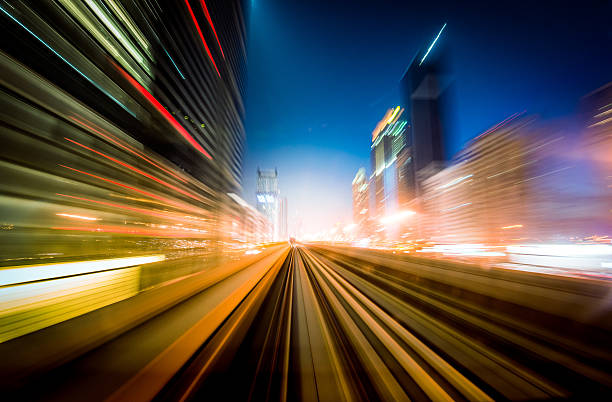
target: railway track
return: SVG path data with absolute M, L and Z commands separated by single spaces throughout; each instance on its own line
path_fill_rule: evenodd
M 374 267 L 334 254 L 296 247 L 290 253 L 275 277 L 258 285 L 233 316 L 241 321 L 228 320 L 211 339 L 174 378 L 159 396 L 159 400 L 198 400 L 203 398 L 241 400 L 475 400 L 568 398 L 578 395 L 603 395 L 609 392 L 610 377 L 605 370 L 605 357 L 583 359 L 588 347 L 569 353 L 571 345 L 522 327 L 514 328 L 511 320 L 483 312 L 467 303 L 403 279 L 401 274 L 384 267 Z
M 280 252 L 258 265 L 227 279 L 241 286 L 221 282 L 177 307 L 185 312 L 173 314 L 176 323 L 183 321 L 186 313 L 211 304 L 216 293 L 226 295 L 223 304 L 213 308 L 227 310 L 215 325 L 205 316 L 178 338 L 135 374 L 105 385 L 100 377 L 99 400 L 131 400 L 184 401 L 188 400 L 291 401 L 427 400 L 442 401 L 458 400 L 475 401 L 499 400 L 574 399 L 605 400 L 612 396 L 612 358 L 607 341 L 611 338 L 604 325 L 597 328 L 559 316 L 553 317 L 549 311 L 560 306 L 530 307 L 535 296 L 553 300 L 560 291 L 574 302 L 591 296 L 587 288 L 554 279 L 531 279 L 519 276 L 498 277 L 492 272 L 470 271 L 463 265 L 443 267 L 444 277 L 418 275 L 434 266 L 395 257 L 373 259 L 334 248 L 297 246 Z M 71 383 L 87 377 L 93 392 L 92 373 L 82 372 L 68 380 L 64 374 L 87 370 L 96 362 L 116 360 L 118 353 L 137 353 L 142 335 L 152 333 L 147 328 L 162 328 L 173 321 L 163 318 L 155 324 L 148 323 L 113 341 L 115 346 L 104 347 L 68 364 L 72 369 L 59 369 L 51 378 L 66 381 L 56 399 L 78 400 L 83 394 L 64 392 Z M 475 273 L 494 287 L 496 279 L 514 292 L 524 292 L 525 303 L 512 304 L 503 292 L 485 298 L 467 290 L 469 277 Z M 43 397 L 48 394 L 42 389 L 35 394 Z M 172 363 L 177 369 L 171 370 L 165 362 Z

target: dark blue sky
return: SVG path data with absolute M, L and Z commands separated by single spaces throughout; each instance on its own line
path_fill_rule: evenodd
M 444 22 L 448 23 L 442 37 L 449 43 L 455 88 L 455 125 L 450 145 L 452 153 L 458 151 L 465 142 L 511 114 L 524 110 L 549 118 L 571 115 L 580 97 L 612 80 L 612 1 L 460 2 L 418 1 L 346 1 L 254 0 L 250 17 L 249 60 L 249 84 L 247 100 L 247 150 L 244 165 L 244 198 L 253 204 L 257 167 L 279 169 L 281 192 L 288 197 L 291 222 L 301 215 L 306 232 L 330 227 L 337 221 L 349 222 L 351 214 L 351 182 L 360 165 L 368 168 L 371 131 L 387 110 L 399 102 L 398 82 L 417 50 L 431 42 Z

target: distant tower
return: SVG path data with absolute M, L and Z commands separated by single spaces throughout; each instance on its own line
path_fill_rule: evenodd
M 358 171 L 352 183 L 353 214 L 353 223 L 358 224 L 360 231 L 364 227 L 369 215 L 369 204 L 368 183 L 365 168 L 361 167 Z
M 257 176 L 256 209 L 266 217 L 271 226 L 271 232 L 269 235 L 269 240 L 277 240 L 280 238 L 279 211 L 279 200 L 278 177 L 277 169 L 257 169 Z

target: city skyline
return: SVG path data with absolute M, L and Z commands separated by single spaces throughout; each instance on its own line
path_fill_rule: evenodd
M 295 19 L 295 10 L 270 2 L 259 2 L 251 14 L 251 66 L 247 107 L 247 148 L 245 158 L 244 197 L 253 203 L 254 178 L 247 173 L 259 165 L 276 165 L 285 172 L 281 184 L 293 202 L 290 211 L 290 221 L 296 210 L 310 215 L 308 232 L 323 228 L 328 220 L 349 220 L 351 215 L 351 191 L 349 185 L 331 196 L 337 182 L 350 182 L 359 166 L 369 166 L 368 145 L 371 131 L 387 109 L 400 103 L 399 81 L 418 50 L 431 44 L 445 22 L 446 26 L 440 37 L 449 41 L 454 82 L 456 128 L 450 134 L 452 140 L 447 157 L 454 155 L 471 139 L 511 114 L 525 110 L 549 118 L 569 116 L 577 109 L 580 97 L 606 83 L 609 78 L 599 50 L 607 43 L 604 20 L 605 6 L 595 3 L 576 12 L 565 6 L 546 2 L 533 6 L 524 20 L 527 31 L 513 32 L 512 7 L 486 7 L 469 4 L 462 10 L 449 3 L 440 8 L 418 5 L 419 20 L 410 24 L 400 24 L 397 16 L 412 18 L 411 6 L 390 2 L 382 4 L 379 11 L 395 18 L 388 18 L 393 37 L 385 36 L 384 32 L 362 33 L 339 18 L 340 26 L 351 32 L 354 44 L 343 42 L 336 34 L 339 28 L 330 18 L 348 13 L 360 24 L 371 24 L 368 18 L 372 5 L 360 3 L 348 11 L 332 1 L 326 9 L 321 1 L 299 6 L 300 24 L 317 23 L 318 30 L 309 42 L 318 44 L 317 59 L 326 60 L 325 67 L 307 58 L 315 48 L 299 46 L 306 38 L 286 23 Z M 356 91 L 350 88 L 365 72 L 379 70 Z M 563 57 L 565 52 L 580 53 L 584 64 L 578 65 Z M 311 102 L 315 91 L 324 91 L 326 98 L 320 106 Z M 323 38 L 333 37 L 337 52 L 330 54 Z M 301 71 L 296 60 L 305 60 L 309 73 L 297 79 Z M 357 43 L 361 44 L 364 54 L 370 53 L 371 57 L 357 59 Z M 566 44 L 565 48 L 548 46 L 553 38 Z M 535 16 L 547 15 L 548 25 L 541 26 Z M 304 95 L 294 99 L 287 98 L 288 89 Z M 264 64 L 281 70 L 281 74 L 271 75 Z M 275 43 L 278 50 L 272 53 L 262 47 Z M 275 36 L 275 30 L 282 29 L 290 34 Z M 374 63 L 381 58 L 387 61 L 382 64 Z M 336 81 L 329 81 L 330 74 L 334 74 Z M 492 20 L 497 28 L 491 31 Z

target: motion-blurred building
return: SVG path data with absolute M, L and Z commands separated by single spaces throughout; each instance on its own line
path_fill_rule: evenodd
M 372 141 L 370 155 L 372 172 L 371 180 L 375 203 L 374 214 L 379 217 L 390 214 L 398 210 L 399 206 L 399 189 L 405 186 L 404 182 L 399 182 L 406 177 L 401 175 L 398 168 L 398 156 L 407 146 L 407 121 L 401 118 L 404 111 L 398 106 L 388 110 L 372 132 Z
M 529 121 L 528 119 L 517 119 L 495 127 L 472 140 L 454 159 L 453 164 L 424 180 L 422 187 L 423 221 L 423 234 L 428 239 L 440 243 L 500 244 L 527 239 L 527 233 L 538 231 L 538 221 L 534 213 L 536 189 L 531 186 L 535 173 L 533 163 L 537 160 L 532 154 L 534 149 L 524 130 Z
M 365 168 L 361 167 L 358 171 L 352 182 L 353 219 L 353 223 L 357 225 L 356 232 L 360 234 L 365 234 L 367 230 L 366 229 L 367 223 L 370 216 L 369 197 L 369 191 L 368 180 Z
M 280 221 L 279 216 L 280 208 L 280 193 L 278 185 L 278 173 L 277 169 L 257 169 L 257 176 L 256 209 L 263 214 L 270 223 L 271 227 L 270 240 L 278 240 L 280 237 Z
M 409 139 L 411 153 L 403 159 L 410 160 L 411 166 L 409 170 L 413 172 L 414 178 L 409 195 L 420 196 L 422 188 L 422 184 L 424 180 L 444 168 L 448 160 L 445 139 L 445 132 L 450 126 L 447 108 L 450 81 L 447 68 L 446 55 L 444 40 L 440 38 L 446 24 L 442 28 L 429 46 L 419 51 L 404 74 L 400 82 L 401 105 L 405 112 L 404 118 L 410 124 Z
M 595 182 L 594 196 L 598 198 L 598 201 L 603 203 L 605 209 L 604 216 L 600 216 L 602 227 L 606 229 L 612 228 L 612 81 L 586 95 L 580 100 L 580 114 L 582 126 L 582 140 L 584 144 L 584 150 L 583 154 L 587 156 L 593 169 L 593 178 Z
M 142 289 L 188 275 L 244 252 L 245 242 L 257 238 L 241 231 L 240 227 L 260 226 L 261 220 L 229 194 L 240 194 L 244 128 L 244 98 L 246 86 L 246 2 L 241 0 L 129 1 L 1 1 L 0 8 L 2 47 L 0 54 L 0 119 L 2 123 L 0 214 L 2 233 L 0 265 L 20 270 L 24 264 L 60 265 L 64 261 L 99 264 L 100 273 L 75 272 L 75 279 L 88 284 L 87 292 L 56 278 L 44 284 L 45 289 L 10 301 L 24 308 L 17 315 L 0 317 L 5 324 L 17 319 L 19 329 L 11 337 L 64 320 L 134 295 Z M 161 255 L 158 260 L 180 259 L 186 255 L 197 257 L 197 264 L 187 267 L 171 262 L 161 270 L 143 262 L 152 251 Z M 134 258 L 140 262 L 116 269 L 104 258 Z M 28 315 L 28 325 L 18 321 Z M 35 306 L 28 297 L 41 301 Z

